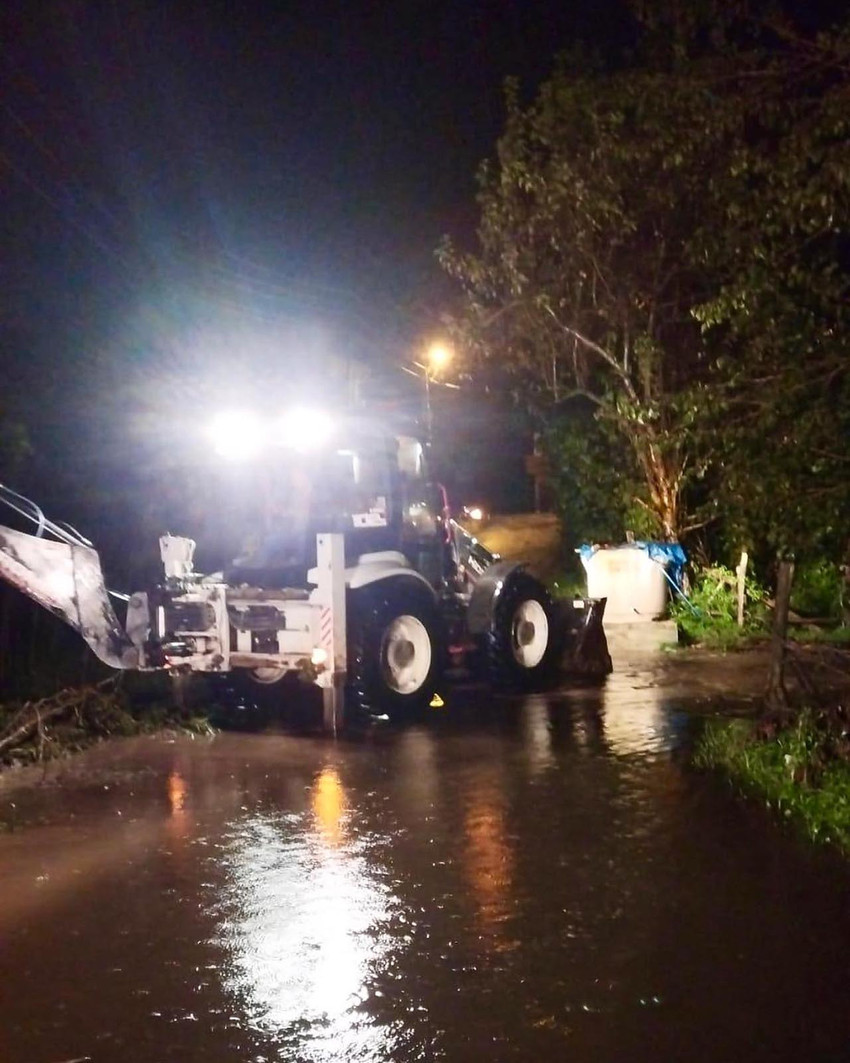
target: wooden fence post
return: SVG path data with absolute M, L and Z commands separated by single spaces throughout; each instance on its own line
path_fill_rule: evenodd
M 794 570 L 794 562 L 790 560 L 781 560 L 778 567 L 775 600 L 767 694 L 768 705 L 781 712 L 788 709 L 787 693 L 784 684 L 784 669 L 786 650 L 786 639 L 790 601 Z
M 746 550 L 742 550 L 739 563 L 736 568 L 737 584 L 737 626 L 742 629 L 744 622 L 744 616 L 746 580 L 746 573 L 748 562 L 748 554 Z

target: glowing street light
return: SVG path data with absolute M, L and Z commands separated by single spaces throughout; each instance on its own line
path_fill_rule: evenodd
M 438 375 L 449 363 L 453 356 L 453 349 L 445 343 L 440 341 L 435 341 L 429 345 L 424 356 L 424 361 L 418 361 L 414 360 L 413 364 L 421 371 L 421 376 L 425 384 L 426 426 L 426 433 L 427 441 L 430 445 L 433 434 L 433 417 L 431 401 L 431 385 L 432 381 L 436 382 L 445 387 L 457 389 L 458 385 L 437 379 Z M 406 372 L 419 376 L 411 370 L 402 367 Z
M 428 365 L 430 374 L 434 375 L 445 367 L 451 360 L 453 353 L 451 349 L 446 344 L 439 342 L 435 342 L 429 348 L 427 353 Z

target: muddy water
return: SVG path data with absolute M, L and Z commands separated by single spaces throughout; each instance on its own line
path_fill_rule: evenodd
M 0 1059 L 5 1063 L 318 1060 L 630 1060 L 845 1060 L 850 1058 L 849 865 L 777 828 L 761 810 L 735 800 L 723 785 L 690 772 L 682 755 L 696 722 L 681 700 L 640 672 L 613 677 L 604 691 L 569 691 L 519 702 L 467 691 L 415 727 L 374 730 L 336 743 L 305 735 L 221 735 L 211 740 L 132 740 L 92 750 L 35 785 L 0 787 L 0 816 L 14 828 L 0 836 Z

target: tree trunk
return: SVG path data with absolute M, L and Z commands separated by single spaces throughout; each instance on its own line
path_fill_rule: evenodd
M 649 493 L 651 510 L 657 518 L 661 527 L 662 538 L 668 542 L 678 542 L 681 524 L 680 497 L 682 474 L 682 461 L 678 454 L 671 455 L 662 453 L 661 448 L 651 439 L 644 438 L 634 440 L 639 461 L 644 473 Z
M 794 561 L 784 560 L 779 563 L 777 578 L 771 647 L 771 655 L 766 696 L 768 707 L 780 713 L 788 712 L 788 698 L 784 683 L 784 669 L 786 650 L 786 640 L 791 593 L 794 570 Z

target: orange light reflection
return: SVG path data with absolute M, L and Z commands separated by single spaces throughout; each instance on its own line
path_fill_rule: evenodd
M 513 946 L 503 935 L 503 925 L 509 915 L 513 877 L 514 856 L 506 830 L 502 793 L 497 778 L 482 778 L 473 792 L 465 818 L 466 847 L 464 855 L 465 870 L 476 902 L 478 919 L 481 929 L 495 950 L 500 951 Z
M 346 809 L 345 793 L 337 770 L 331 766 L 325 766 L 314 784 L 312 796 L 312 806 L 319 833 L 323 841 L 332 847 L 337 848 L 344 840 L 343 821 Z

